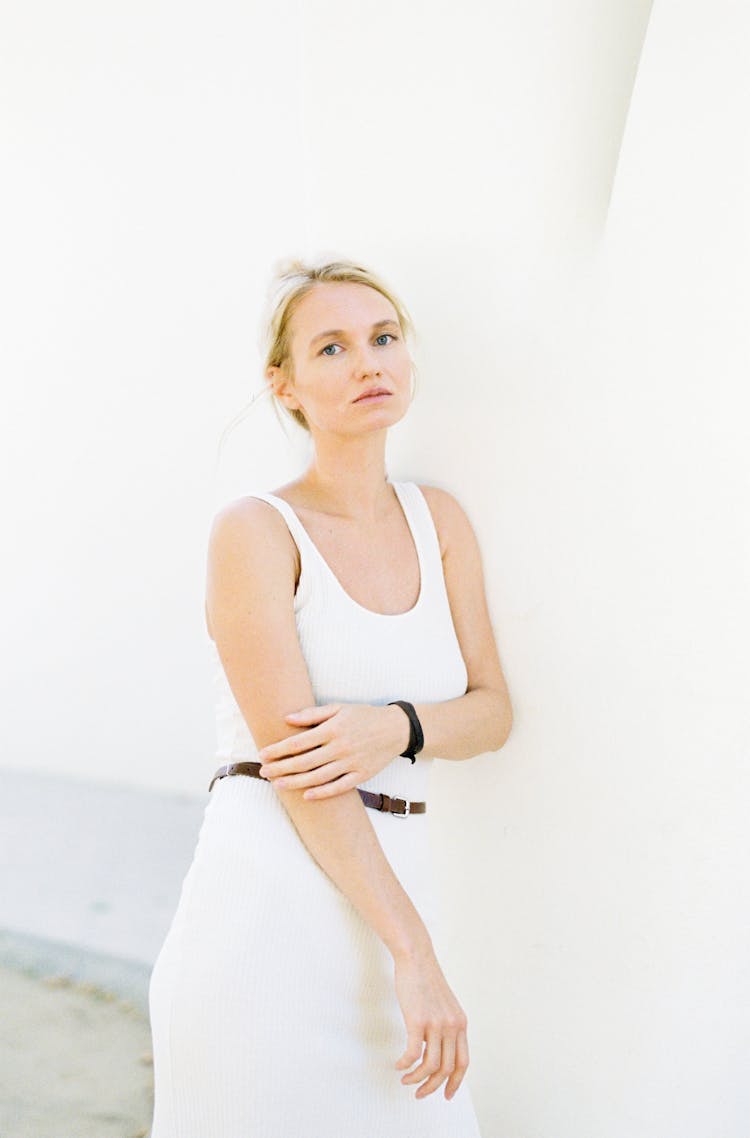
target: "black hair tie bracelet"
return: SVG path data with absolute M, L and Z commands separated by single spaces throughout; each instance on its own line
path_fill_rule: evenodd
M 401 756 L 410 758 L 412 765 L 415 761 L 415 756 L 424 747 L 424 738 L 422 728 L 414 707 L 410 702 L 402 700 L 390 701 L 388 705 L 398 705 L 403 709 L 409 718 L 410 726 L 410 736 L 408 745 L 405 751 L 401 753 Z

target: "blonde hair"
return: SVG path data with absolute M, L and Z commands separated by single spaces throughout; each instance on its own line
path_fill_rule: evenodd
M 351 261 L 342 259 L 319 264 L 307 264 L 297 258 L 277 262 L 269 291 L 266 315 L 262 329 L 264 352 L 264 376 L 270 366 L 283 367 L 292 379 L 290 322 L 294 312 L 301 299 L 320 282 L 349 282 L 363 284 L 381 293 L 394 306 L 404 339 L 414 335 L 414 326 L 408 311 L 403 303 L 381 278 L 371 271 Z M 309 426 L 301 409 L 287 409 L 274 395 L 274 407 L 279 406 L 301 426 L 309 432 Z

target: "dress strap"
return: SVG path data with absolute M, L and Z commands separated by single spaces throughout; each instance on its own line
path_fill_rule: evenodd
M 298 550 L 300 559 L 300 575 L 294 601 L 295 612 L 301 609 L 308 601 L 312 582 L 310 573 L 318 563 L 317 551 L 312 540 L 291 506 L 285 500 L 268 492 L 254 492 L 248 492 L 247 496 L 261 499 L 274 507 L 284 518 Z
M 421 585 L 418 610 L 426 612 L 429 597 L 443 594 L 445 589 L 439 540 L 430 509 L 425 497 L 417 484 L 410 481 L 401 481 L 393 483 L 415 543 L 420 564 Z M 300 553 L 301 576 L 295 603 L 297 607 L 304 603 L 308 590 L 302 586 L 309 581 L 309 571 L 312 567 L 319 587 L 326 591 L 333 590 L 338 597 L 348 596 L 292 507 L 285 501 L 271 492 L 250 492 L 248 496 L 262 499 L 277 509 L 283 516 Z
M 292 507 L 284 500 L 279 497 L 268 492 L 250 492 L 247 496 L 259 498 L 266 501 L 277 509 L 284 517 L 295 541 L 298 546 L 312 544 L 311 539 Z
M 408 509 L 412 533 L 420 551 L 420 559 L 425 578 L 423 583 L 426 593 L 434 594 L 436 590 L 441 595 L 445 588 L 439 538 L 430 508 L 424 495 L 417 483 L 409 481 L 399 483 L 402 496 Z

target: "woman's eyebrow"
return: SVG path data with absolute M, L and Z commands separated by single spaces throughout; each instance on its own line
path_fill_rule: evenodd
M 310 346 L 320 339 L 328 337 L 340 336 L 346 334 L 346 330 L 342 329 L 332 329 L 318 334 L 311 339 Z M 376 321 L 372 326 L 372 330 L 389 325 L 397 326 L 398 322 L 391 318 Z

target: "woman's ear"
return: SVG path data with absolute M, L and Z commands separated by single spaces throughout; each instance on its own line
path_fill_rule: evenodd
M 282 401 L 286 407 L 292 410 L 299 409 L 299 404 L 293 394 L 288 389 L 291 385 L 291 381 L 284 373 L 283 369 L 276 365 L 267 368 L 266 375 L 270 387 L 274 396 Z

